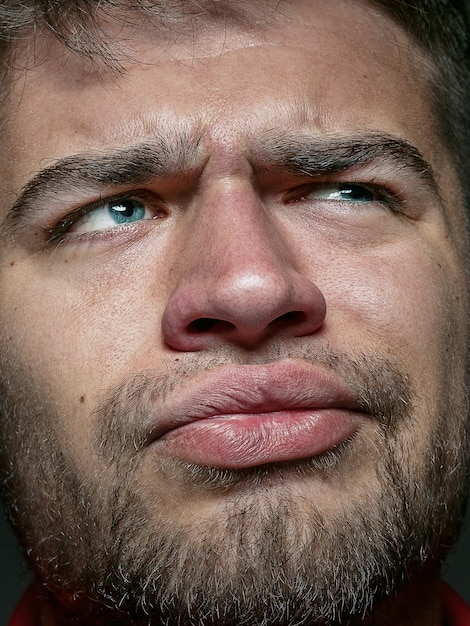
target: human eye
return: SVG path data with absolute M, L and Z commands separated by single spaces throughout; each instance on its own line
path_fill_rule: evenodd
M 372 203 L 382 203 L 397 199 L 392 193 L 382 188 L 372 184 L 354 183 L 339 183 L 317 183 L 304 186 L 294 192 L 287 200 L 293 202 L 322 201 L 360 205 L 366 205 Z
M 346 202 L 362 204 L 368 203 L 376 201 L 377 195 L 372 189 L 364 185 L 354 184 L 336 184 L 334 185 L 322 185 L 317 188 L 310 191 L 307 195 L 314 199 L 341 202 Z
M 105 201 L 102 204 L 90 209 L 80 217 L 69 227 L 68 232 L 78 234 L 82 234 L 94 231 L 102 231 L 121 226 L 129 225 L 144 220 L 153 219 L 154 213 L 140 200 L 133 198 L 121 198 L 113 200 Z
M 135 225 L 142 221 L 157 219 L 167 214 L 159 205 L 155 198 L 149 198 L 143 193 L 142 197 L 128 196 L 121 196 L 105 199 L 101 199 L 85 206 L 77 209 L 60 221 L 57 225 L 50 229 L 51 240 L 59 240 L 69 237 L 87 235 L 100 234 Z

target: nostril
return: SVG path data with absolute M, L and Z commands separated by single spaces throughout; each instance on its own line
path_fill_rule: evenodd
M 222 328 L 228 329 L 236 327 L 231 323 L 226 321 L 213 318 L 198 318 L 190 323 L 188 326 L 188 333 L 195 334 L 206 333 L 216 329 L 222 330 Z
M 235 328 L 236 326 L 230 322 L 214 318 L 209 318 L 201 317 L 194 320 L 188 325 L 187 329 L 190 334 L 196 334 L 207 333 L 216 330 L 229 330 Z M 277 317 L 269 325 L 278 327 L 289 326 L 292 324 L 300 324 L 305 320 L 306 316 L 304 312 L 300 311 L 290 311 Z
M 306 316 L 304 312 L 300 311 L 290 311 L 281 315 L 272 321 L 271 324 L 284 325 L 299 324 L 305 321 Z
M 188 326 L 188 331 L 191 333 L 202 333 L 207 332 L 211 330 L 215 324 L 217 320 L 209 318 L 198 318 L 190 323 Z

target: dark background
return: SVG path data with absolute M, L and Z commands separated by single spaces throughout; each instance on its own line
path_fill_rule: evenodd
M 9 618 L 16 604 L 30 581 L 30 575 L 21 557 L 21 553 L 12 532 L 4 519 L 0 508 L 0 626 L 6 626 Z M 445 580 L 449 582 L 466 600 L 470 605 L 470 570 L 468 566 L 470 554 L 470 513 L 466 518 L 460 540 L 449 556 L 443 571 Z M 466 0 L 467 4 L 470 10 L 470 0 Z

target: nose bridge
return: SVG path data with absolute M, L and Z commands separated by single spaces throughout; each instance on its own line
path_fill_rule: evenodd
M 224 280 L 233 287 L 238 286 L 248 288 L 252 284 L 258 284 L 261 278 L 279 273 L 278 281 L 287 265 L 287 256 L 286 244 L 276 225 L 274 216 L 269 213 L 251 182 L 237 177 L 220 179 L 212 183 L 200 196 L 191 219 L 191 233 L 189 237 L 198 250 L 193 250 L 195 256 L 201 255 L 197 269 L 193 266 L 192 271 L 199 272 L 213 281 Z
M 162 321 L 164 339 L 171 347 L 181 350 L 201 350 L 221 341 L 252 345 L 281 329 L 296 335 L 307 334 L 317 329 L 323 322 L 326 306 L 322 295 L 313 283 L 295 269 L 295 258 L 284 233 L 271 208 L 264 203 L 252 181 L 245 177 L 232 176 L 214 179 L 202 185 L 197 197 L 189 208 L 182 245 L 178 253 L 175 289 L 165 309 Z

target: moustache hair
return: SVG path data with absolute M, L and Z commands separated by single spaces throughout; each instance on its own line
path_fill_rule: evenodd
M 153 429 L 158 408 L 177 396 L 187 382 L 197 380 L 198 376 L 228 365 L 246 365 L 267 364 L 289 358 L 294 358 L 330 371 L 340 378 L 367 419 L 373 420 L 390 434 L 412 413 L 411 388 L 407 375 L 387 358 L 363 352 L 354 356 L 328 347 L 319 349 L 308 346 L 304 350 L 279 349 L 270 358 L 254 363 L 226 350 L 222 351 L 215 357 L 197 353 L 175 363 L 165 362 L 160 372 L 149 370 L 132 374 L 106 392 L 94 411 L 98 417 L 94 440 L 100 455 L 112 463 L 124 457 L 134 456 L 148 445 L 149 435 Z

